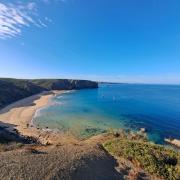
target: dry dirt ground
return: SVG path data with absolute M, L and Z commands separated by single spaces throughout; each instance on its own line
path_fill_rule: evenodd
M 87 179 L 121 179 L 124 177 L 114 169 L 116 165 L 117 167 L 117 162 L 109 155 L 98 147 L 94 147 L 86 145 L 86 148 L 82 145 L 65 145 L 57 147 L 52 146 L 36 148 L 34 147 L 26 147 L 22 149 L 6 152 L 0 153 L 0 179 L 20 179 L 31 180 L 58 179 L 75 179 L 73 180 L 80 179 L 84 180 Z

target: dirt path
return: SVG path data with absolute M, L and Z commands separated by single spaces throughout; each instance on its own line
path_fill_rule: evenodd
M 116 160 L 108 154 L 98 146 L 87 145 L 80 145 L 69 144 L 61 146 L 55 146 L 41 147 L 34 153 L 30 150 L 26 148 L 26 149 L 0 153 L 0 179 L 10 179 L 14 180 L 21 179 L 31 180 L 58 179 L 88 180 L 101 179 L 107 180 L 114 179 L 123 179 L 123 175 L 117 172 L 115 168 L 117 165 Z

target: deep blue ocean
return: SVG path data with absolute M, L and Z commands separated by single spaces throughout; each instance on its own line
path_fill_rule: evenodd
M 62 94 L 52 99 L 50 105 L 38 111 L 34 119 L 35 124 L 42 128 L 46 127 L 58 130 L 72 133 L 75 135 L 85 137 L 100 133 L 112 128 L 116 129 L 121 128 L 136 130 L 140 128 L 146 128 L 150 139 L 157 143 L 163 143 L 164 138 L 168 138 L 171 137 L 180 139 L 180 86 L 176 85 L 155 85 L 121 84 L 100 84 L 98 89 L 93 89 L 74 91 Z

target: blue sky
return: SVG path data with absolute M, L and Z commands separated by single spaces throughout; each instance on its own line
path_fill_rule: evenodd
M 127 82 L 160 83 L 180 83 L 180 0 L 80 0 L 0 0 L 0 76 L 5 77 L 28 78 L 68 78 L 87 79 L 104 81 Z

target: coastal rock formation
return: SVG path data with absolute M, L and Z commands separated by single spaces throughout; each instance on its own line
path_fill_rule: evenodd
M 61 79 L 51 79 L 47 80 L 43 79 L 45 80 L 34 80 L 30 81 L 32 82 L 38 86 L 42 87 L 48 90 L 64 90 L 81 89 L 94 88 L 98 88 L 98 83 L 92 81 L 84 80 L 77 80 Z
M 140 132 L 143 133 L 147 132 L 146 131 L 146 129 L 144 128 L 140 128 Z
M 165 141 L 166 142 L 179 148 L 180 148 L 180 140 L 176 139 L 170 139 L 166 138 L 164 139 Z
M 35 94 L 39 93 L 43 91 L 60 90 L 64 90 L 81 89 L 94 88 L 98 88 L 98 83 L 92 81 L 82 80 L 78 80 L 58 79 L 46 79 L 30 80 L 14 79 L 4 78 L 0 78 L 0 109 L 9 104 L 16 101 Z
M 0 79 L 0 108 L 5 106 L 11 103 L 26 97 L 42 92 L 45 89 L 34 84 L 27 80 L 8 79 Z

